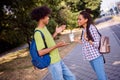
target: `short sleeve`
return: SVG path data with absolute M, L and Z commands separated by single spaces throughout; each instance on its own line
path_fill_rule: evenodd
M 35 31 L 34 37 L 36 44 L 37 49 L 38 51 L 44 49 L 45 47 L 41 33 L 37 31 L 36 33 Z

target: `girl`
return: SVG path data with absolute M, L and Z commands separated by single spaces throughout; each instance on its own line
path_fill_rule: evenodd
M 83 28 L 81 38 L 81 40 L 77 41 L 79 40 L 76 40 L 77 42 L 82 43 L 82 49 L 83 57 L 87 60 L 88 60 L 90 64 L 95 72 L 97 76 L 98 80 L 107 80 L 107 79 L 104 68 L 104 64 L 103 57 L 99 52 L 98 48 L 99 48 L 100 35 L 98 34 L 97 30 L 93 24 L 91 15 L 90 14 L 91 11 L 89 9 L 81 12 L 80 13 L 78 17 L 78 25 L 82 27 Z

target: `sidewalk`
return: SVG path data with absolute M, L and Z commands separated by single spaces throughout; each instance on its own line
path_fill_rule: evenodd
M 110 37 L 111 51 L 111 53 L 104 55 L 106 59 L 105 69 L 108 77 L 108 80 L 120 80 L 120 44 L 119 46 L 118 41 L 120 42 L 120 40 L 117 40 L 119 38 L 116 38 L 116 36 L 113 31 L 110 27 L 104 27 L 106 28 L 101 28 L 100 31 L 102 34 Z M 96 75 L 92 69 L 88 61 L 84 61 L 82 57 L 81 50 L 81 46 L 79 43 L 69 54 L 68 56 L 67 56 L 63 59 L 65 63 L 75 75 L 76 76 L 76 80 L 97 80 L 97 79 Z M 52 80 L 51 77 L 50 73 L 49 73 L 42 79 L 45 80 Z

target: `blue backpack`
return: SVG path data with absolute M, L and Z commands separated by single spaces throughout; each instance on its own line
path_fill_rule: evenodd
M 46 54 L 42 56 L 39 56 L 36 46 L 36 44 L 34 38 L 34 36 L 30 45 L 30 53 L 32 60 L 33 61 L 31 61 L 33 65 L 39 69 L 41 69 L 45 68 L 49 66 L 51 60 L 48 52 L 47 54 Z M 36 33 L 36 31 L 40 32 L 41 35 L 43 39 L 44 45 L 45 43 L 45 48 L 47 48 L 47 47 L 43 33 L 39 30 L 35 30 Z

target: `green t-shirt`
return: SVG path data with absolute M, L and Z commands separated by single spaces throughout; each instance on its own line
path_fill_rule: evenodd
M 43 34 L 45 38 L 46 43 L 48 48 L 55 46 L 56 44 L 52 36 L 46 27 L 42 28 L 37 28 L 34 30 L 40 30 Z M 36 31 L 38 32 L 35 32 L 34 36 L 36 44 L 37 49 L 38 51 L 44 49 L 45 47 L 42 37 L 40 33 L 41 32 Z M 50 52 L 51 62 L 51 64 L 55 63 L 59 61 L 60 61 L 61 58 L 60 57 L 58 50 L 58 48 L 54 49 L 54 50 Z

